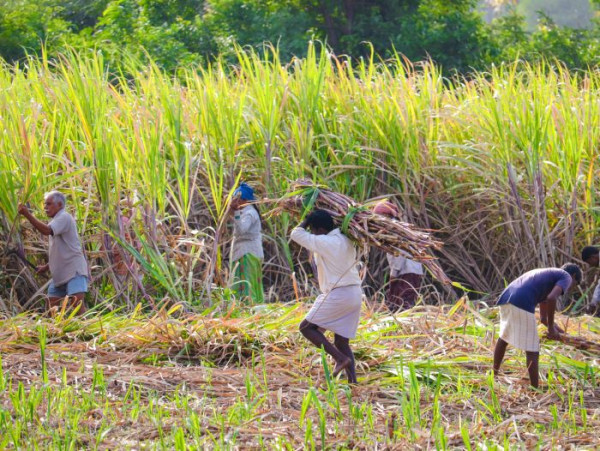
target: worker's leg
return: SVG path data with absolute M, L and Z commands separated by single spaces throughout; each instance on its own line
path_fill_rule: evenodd
M 538 388 L 539 384 L 539 352 L 534 352 L 526 351 L 526 358 L 527 366 L 529 374 L 530 382 L 533 387 Z
M 355 361 L 354 356 L 349 344 L 349 339 L 336 334 L 335 333 L 334 343 L 335 347 L 343 353 L 350 358 L 351 362 L 346 369 L 347 376 L 348 378 L 348 382 L 352 384 L 356 384 L 357 382 L 355 366 Z
M 76 293 L 72 295 L 68 296 L 70 297 L 70 303 L 69 303 L 71 307 L 75 308 L 78 306 L 80 306 L 77 313 L 78 314 L 80 315 L 86 312 L 87 310 L 84 302 L 85 292 L 80 292 L 82 293 Z
M 69 303 L 70 307 L 74 308 L 79 306 L 78 314 L 82 314 L 85 313 L 86 309 L 84 302 L 85 295 L 88 290 L 88 280 L 86 276 L 80 275 L 76 275 L 74 278 L 70 279 L 67 285 L 67 293 L 69 296 Z
M 494 360 L 493 367 L 494 377 L 498 374 L 500 367 L 504 358 L 508 343 L 502 339 L 498 338 L 495 348 L 494 353 Z
M 67 294 L 67 284 L 56 286 L 53 280 L 51 280 L 48 289 L 48 294 L 46 306 L 48 312 L 55 307 L 59 307 L 61 302 Z
M 335 376 L 348 367 L 353 362 L 350 358 L 330 342 L 326 338 L 317 325 L 311 323 L 305 319 L 301 323 L 299 329 L 303 336 L 306 338 L 318 348 L 323 348 L 327 353 L 333 357 L 336 362 L 336 365 L 332 374 Z

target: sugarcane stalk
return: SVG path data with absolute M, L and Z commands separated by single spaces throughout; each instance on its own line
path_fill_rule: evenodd
M 286 211 L 298 214 L 304 210 L 303 195 L 312 195 L 318 187 L 318 191 L 313 207 L 327 212 L 331 215 L 338 226 L 342 224 L 349 213 L 353 214 L 348 223 L 346 232 L 348 236 L 360 246 L 374 246 L 388 253 L 398 255 L 403 252 L 407 254 L 413 259 L 422 263 L 436 278 L 444 283 L 450 283 L 450 281 L 438 264 L 435 257 L 431 254 L 432 250 L 438 250 L 442 247 L 443 243 L 432 238 L 430 231 L 417 228 L 412 224 L 385 216 L 372 213 L 350 197 L 313 184 L 305 180 L 298 180 L 292 187 L 293 196 L 284 197 L 279 204 L 279 211 Z

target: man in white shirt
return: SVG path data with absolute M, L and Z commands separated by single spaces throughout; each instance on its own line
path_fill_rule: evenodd
M 56 190 L 46 194 L 44 206 L 45 212 L 52 220 L 47 224 L 40 221 L 33 215 L 25 205 L 19 205 L 18 212 L 27 218 L 32 225 L 42 234 L 49 237 L 49 263 L 36 268 L 38 273 L 43 273 L 50 270 L 52 278 L 48 290 L 48 307 L 51 308 L 59 305 L 61 300 L 68 296 L 72 301 L 74 307 L 80 306 L 78 313 L 83 313 L 85 309 L 83 298 L 88 289 L 88 268 L 76 227 L 75 219 L 65 211 L 65 196 Z
M 423 265 L 420 263 L 409 259 L 406 253 L 402 253 L 399 255 L 387 254 L 387 258 L 390 270 L 390 276 L 388 288 L 386 292 L 385 304 L 391 312 L 396 312 L 414 307 L 416 302 L 424 274 Z M 399 214 L 398 208 L 389 201 L 384 201 L 375 205 L 373 209 L 373 213 L 384 215 L 393 218 L 398 218 Z
M 597 247 L 593 246 L 585 246 L 582 251 L 582 260 L 586 263 L 591 267 L 597 268 L 600 263 L 600 251 Z M 596 286 L 593 292 L 591 300 L 587 307 L 587 312 L 593 314 L 597 314 L 600 307 L 600 281 Z
M 357 383 L 354 356 L 348 341 L 355 337 L 359 321 L 362 297 L 361 281 L 357 268 L 357 253 L 354 245 L 334 224 L 330 214 L 322 210 L 315 210 L 298 226 L 291 231 L 291 239 L 313 253 L 317 267 L 319 286 L 321 292 L 306 317 L 300 325 L 300 332 L 317 347 L 322 347 L 337 362 L 332 375 L 337 376 L 342 370 L 346 371 L 348 382 L 352 384 Z M 334 332 L 334 342 L 330 343 L 319 328 Z M 305 229 L 310 228 L 310 233 Z

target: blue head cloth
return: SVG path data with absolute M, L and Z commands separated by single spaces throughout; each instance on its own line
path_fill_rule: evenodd
M 249 185 L 244 182 L 242 182 L 234 192 L 234 196 L 239 196 L 241 199 L 250 201 L 255 200 L 254 191 Z

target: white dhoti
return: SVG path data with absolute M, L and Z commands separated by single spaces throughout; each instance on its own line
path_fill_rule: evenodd
M 313 324 L 317 325 L 336 334 L 349 339 L 355 337 L 359 322 L 362 299 L 362 288 L 358 285 L 352 285 L 343 287 L 335 288 L 328 293 L 319 295 L 307 315 L 306 320 Z
M 505 304 L 500 306 L 500 338 L 509 344 L 520 349 L 531 352 L 539 352 L 540 349 L 539 338 L 537 330 L 537 322 L 534 314 L 510 304 Z

